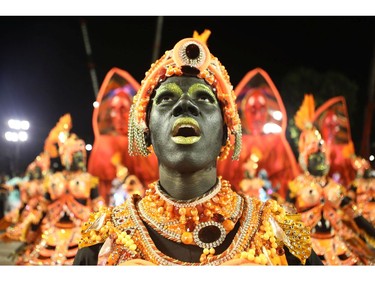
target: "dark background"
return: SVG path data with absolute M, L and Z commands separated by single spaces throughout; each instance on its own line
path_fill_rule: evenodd
M 90 66 L 95 68 L 99 88 L 108 71 L 113 67 L 125 69 L 140 83 L 153 61 L 153 51 L 159 49 L 157 59 L 167 50 L 171 49 L 180 39 L 192 36 L 194 29 L 201 33 L 206 28 L 212 31 L 208 44 L 210 50 L 228 70 L 233 86 L 236 86 L 247 72 L 257 67 L 263 68 L 270 76 L 277 88 L 281 87 L 285 77 L 288 73 L 301 67 L 312 69 L 319 73 L 333 71 L 341 73 L 350 81 L 359 87 L 355 95 L 357 103 L 349 104 L 353 139 L 357 149 L 360 149 L 364 119 L 364 110 L 368 97 L 374 46 L 375 17 L 359 16 L 156 16 L 1 16 L 0 24 L 0 172 L 10 173 L 10 163 L 18 158 L 17 169 L 22 172 L 26 167 L 43 149 L 44 141 L 50 131 L 63 114 L 70 113 L 73 121 L 72 131 L 89 143 L 94 142 L 91 122 L 93 107 L 96 95 L 90 74 Z M 19 145 L 19 158 L 15 153 L 16 149 L 15 144 L 6 142 L 4 136 L 8 118 L 27 118 L 31 124 L 29 141 Z M 280 91 L 286 107 L 294 109 L 301 104 L 304 92 L 296 99 Z M 82 20 L 86 23 L 92 52 L 92 56 L 87 56 L 82 33 Z M 162 19 L 160 46 L 154 46 L 158 19 Z M 289 110 L 288 119 L 292 118 L 296 111 Z

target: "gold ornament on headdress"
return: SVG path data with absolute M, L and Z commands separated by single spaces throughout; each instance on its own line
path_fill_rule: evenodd
M 133 104 L 130 111 L 129 126 L 129 154 L 135 156 L 137 155 L 146 156 L 152 152 L 146 146 L 144 135 L 148 130 L 146 122 L 146 113 L 147 107 L 154 90 L 160 82 L 171 76 L 182 76 L 188 68 L 190 77 L 193 72 L 196 77 L 203 79 L 212 87 L 223 107 L 224 117 L 224 121 L 228 129 L 228 139 L 226 144 L 222 149 L 220 157 L 222 159 L 226 157 L 230 149 L 234 148 L 232 159 L 237 160 L 241 151 L 242 133 L 241 124 L 237 109 L 236 98 L 229 76 L 225 68 L 216 57 L 211 54 L 206 44 L 206 42 L 210 34 L 210 30 L 205 30 L 200 36 L 197 32 L 193 33 L 195 38 L 186 38 L 179 41 L 172 50 L 166 51 L 164 55 L 158 60 L 152 64 L 150 70 L 146 72 L 145 79 L 141 82 L 141 86 L 133 100 Z M 231 142 L 230 136 L 234 136 L 234 145 Z
M 299 109 L 295 115 L 294 120 L 295 118 L 295 123 L 296 125 L 301 131 L 312 127 L 312 123 L 314 118 L 315 110 L 315 103 L 314 98 L 312 94 L 305 94 L 303 102 Z
M 79 138 L 75 133 L 73 133 L 68 135 L 68 136 L 64 141 L 59 144 L 59 153 L 61 161 L 65 168 L 69 170 L 73 162 L 73 157 L 75 153 L 80 152 L 82 153 L 83 160 L 84 164 L 86 162 L 87 152 L 86 154 L 85 144 L 84 140 Z
M 211 31 L 207 29 L 205 30 L 204 31 L 204 32 L 200 34 L 196 31 L 194 31 L 193 36 L 193 38 L 200 40 L 201 42 L 207 45 L 207 41 L 211 33 Z
M 52 128 L 48 136 L 45 141 L 44 150 L 48 153 L 51 158 L 56 158 L 59 154 L 57 145 L 61 145 L 67 138 L 69 134 L 72 127 L 72 121 L 71 117 L 69 113 L 67 113 L 62 116 L 56 124 L 54 128 Z

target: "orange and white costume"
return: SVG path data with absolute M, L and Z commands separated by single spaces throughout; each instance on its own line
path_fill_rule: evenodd
M 301 133 L 298 144 L 299 150 L 299 162 L 304 172 L 302 173 L 289 183 L 290 194 L 289 195 L 298 213 L 300 213 L 305 224 L 311 228 L 311 236 L 313 249 L 326 265 L 375 265 L 375 253 L 370 245 L 370 239 L 363 239 L 360 235 L 365 233 L 358 223 L 359 216 L 355 202 L 349 201 L 346 187 L 334 181 L 328 174 L 330 160 L 329 151 L 320 133 L 312 123 L 314 119 L 315 109 L 314 99 L 312 95 L 305 95 L 303 103 L 295 116 L 296 125 L 301 129 Z M 323 166 L 321 175 L 314 175 L 310 166 L 310 157 L 321 152 L 326 157 L 318 164 Z
M 44 209 L 40 203 L 45 199 L 43 198 L 45 190 L 43 183 L 43 178 L 49 174 L 49 156 L 43 152 L 38 155 L 32 163 L 31 162 L 27 168 L 26 173 L 30 179 L 19 184 L 20 190 L 20 195 L 21 203 L 20 207 L 13 210 L 5 216 L 5 220 L 12 224 L 6 229 L 5 234 L 6 237 L 12 240 L 20 241 L 29 243 L 33 242 L 34 237 L 29 232 L 31 225 L 39 223 L 43 216 Z
M 60 138 L 46 141 L 52 148 L 57 143 L 57 150 L 62 163 L 65 168 L 63 171 L 58 171 L 47 176 L 44 181 L 45 192 L 44 199 L 40 204 L 45 211 L 45 215 L 41 221 L 40 228 L 41 234 L 38 240 L 33 244 L 29 246 L 18 263 L 24 265 L 71 265 L 78 249 L 78 240 L 81 238 L 80 229 L 82 222 L 88 219 L 90 212 L 99 210 L 100 206 L 104 205 L 103 199 L 99 196 L 97 188 L 98 181 L 97 178 L 86 172 L 86 156 L 85 143 L 74 134 L 70 134 L 71 123 L 70 118 L 66 118 L 67 124 L 58 123 L 56 127 L 65 129 L 57 134 Z

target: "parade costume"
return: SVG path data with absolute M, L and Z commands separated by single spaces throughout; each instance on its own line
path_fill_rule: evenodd
M 239 183 L 239 191 L 252 197 L 259 198 L 261 201 L 265 201 L 269 199 L 273 199 L 281 203 L 285 202 L 285 198 L 282 198 L 278 191 L 279 191 L 279 187 L 274 187 L 269 179 L 267 171 L 264 169 L 260 169 L 258 172 L 258 163 L 262 156 L 261 152 L 255 148 L 251 151 L 251 155 L 243 166 L 244 166 L 245 170 L 245 175 Z
M 330 170 L 328 175 L 345 186 L 349 197 L 351 197 L 356 204 L 359 212 L 375 227 L 375 210 L 374 195 L 375 181 L 372 176 L 367 176 L 371 170 L 370 162 L 361 157 L 356 155 L 351 135 L 349 118 L 345 98 L 340 96 L 330 99 L 318 108 L 315 113 L 314 122 L 318 130 L 322 132 L 322 137 L 326 143 L 330 158 Z
M 83 225 L 82 231 L 83 235 L 80 244 L 80 248 L 104 244 L 97 262 L 101 265 L 117 265 L 133 259 L 145 259 L 157 265 L 219 265 L 234 258 L 243 258 L 260 265 L 284 265 L 288 264 L 286 256 L 294 255 L 298 263 L 305 264 L 311 253 L 309 231 L 301 222 L 298 214 L 289 214 L 273 200 L 263 203 L 258 199 L 236 194 L 227 181 L 219 180 L 219 185 L 213 192 L 195 201 L 189 202 L 176 202 L 166 198 L 157 187 L 157 182 L 151 184 L 146 196 L 142 199 L 135 195 L 123 205 L 108 209 L 104 208 L 99 212 L 92 215 L 89 221 Z M 164 254 L 153 241 L 153 230 L 171 243 L 178 243 L 187 246 L 186 252 L 189 253 L 189 246 L 201 247 L 201 255 L 196 257 L 196 261 L 173 259 L 173 253 Z M 164 214 L 159 212 L 160 206 L 165 206 Z M 225 250 L 220 246 L 223 242 L 228 246 Z M 230 231 L 236 228 L 236 234 Z M 284 246 L 289 253 L 285 253 Z
M 375 261 L 375 254 L 373 240 L 375 236 L 375 229 L 361 216 L 355 203 L 348 197 L 346 188 L 328 176 L 330 165 L 329 151 L 320 133 L 313 124 L 315 109 L 314 96 L 306 94 L 303 103 L 295 116 L 296 125 L 300 128 L 301 132 L 298 145 L 299 151 L 299 162 L 304 172 L 289 183 L 290 195 L 290 201 L 301 215 L 305 224 L 311 228 L 311 236 L 313 249 L 326 265 L 373 265 Z
M 311 250 L 310 231 L 302 222 L 298 214 L 289 213 L 274 200 L 262 202 L 258 199 L 238 194 L 227 180 L 217 175 L 216 164 L 217 159 L 225 159 L 233 148 L 232 159 L 238 159 L 241 148 L 241 125 L 235 102 L 235 95 L 225 68 L 209 51 L 206 43 L 210 30 L 199 35 L 181 40 L 152 65 L 134 98 L 129 121 L 129 154 L 146 156 L 155 152 L 159 162 L 159 179 L 149 184 L 144 197 L 134 195 L 120 206 L 105 208 L 91 214 L 90 219 L 83 225 L 79 251 L 74 261 L 76 265 L 98 264 L 103 265 L 178 265 L 197 266 L 201 265 L 248 264 L 277 265 L 314 263 Z M 322 264 L 318 258 L 315 264 Z
M 45 214 L 38 222 L 40 236 L 33 243 L 29 245 L 17 263 L 23 265 L 71 265 L 78 248 L 78 242 L 81 236 L 80 229 L 83 222 L 87 220 L 91 212 L 99 209 L 104 203 L 103 199 L 99 196 L 97 186 L 98 180 L 86 171 L 86 154 L 85 143 L 74 134 L 70 133 L 71 123 L 71 117 L 65 114 L 65 118 L 61 118 L 45 143 L 45 147 L 52 156 L 57 152 L 65 169 L 62 171 L 57 171 L 46 176 L 43 183 L 45 189 L 44 198 L 39 202 L 39 206 L 43 209 Z
M 370 163 L 365 159 L 361 157 L 352 155 L 351 157 L 353 168 L 356 172 L 356 178 L 350 183 L 348 192 L 350 197 L 355 201 L 358 207 L 358 211 L 375 227 L 375 179 L 374 175 L 370 175 L 372 171 Z
M 45 211 L 40 203 L 44 200 L 45 187 L 43 183 L 44 178 L 49 174 L 50 161 L 47 153 L 43 152 L 38 155 L 33 162 L 29 164 L 26 170 L 26 180 L 19 184 L 20 192 L 21 205 L 6 215 L 5 218 L 11 225 L 5 230 L 5 235 L 8 239 L 30 243 L 34 242 L 35 236 L 31 230 L 33 228 L 40 222 L 44 215 Z
M 329 149 L 330 165 L 329 176 L 335 179 L 346 187 L 355 179 L 355 171 L 352 166 L 350 157 L 347 157 L 345 150 L 346 150 L 348 146 L 352 144 L 351 132 L 349 118 L 345 98 L 342 96 L 338 96 L 330 99 L 316 109 L 315 115 L 313 121 L 316 127 L 321 133 L 322 137 L 326 144 L 328 151 Z
M 243 128 L 242 143 L 242 149 L 239 161 L 233 162 L 228 160 L 218 163 L 219 174 L 230 181 L 235 188 L 239 188 L 240 182 L 245 178 L 246 164 L 251 159 L 257 167 L 255 174 L 256 176 L 261 169 L 265 170 L 272 185 L 277 191 L 281 199 L 285 199 L 288 188 L 288 181 L 292 179 L 298 175 L 300 171 L 298 164 L 290 146 L 285 136 L 287 124 L 287 117 L 285 108 L 279 92 L 269 76 L 261 67 L 248 72 L 235 89 L 236 100 Z
M 123 203 L 126 199 L 130 197 L 134 194 L 139 194 L 137 195 L 144 196 L 145 188 L 137 176 L 130 174 L 128 168 L 122 164 L 120 153 L 116 153 L 111 160 L 112 164 L 116 167 L 116 177 L 112 181 L 112 186 L 110 195 L 109 206 L 117 206 Z
M 99 178 L 99 191 L 101 196 L 106 199 L 106 204 L 109 205 L 112 182 L 116 177 L 116 167 L 111 160 L 118 152 L 122 165 L 127 168 L 130 174 L 134 175 L 145 185 L 153 181 L 157 178 L 157 163 L 153 154 L 146 158 L 140 157 L 129 157 L 128 150 L 128 116 L 132 100 L 139 87 L 139 83 L 127 72 L 118 68 L 112 68 L 107 74 L 98 93 L 97 99 L 98 107 L 94 108 L 92 120 L 92 124 L 95 138 L 90 156 L 88 160 L 88 172 Z

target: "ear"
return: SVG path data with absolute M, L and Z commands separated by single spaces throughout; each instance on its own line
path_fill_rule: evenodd
M 148 131 L 144 133 L 144 137 L 146 145 L 146 147 L 147 147 L 151 146 L 152 142 L 151 141 L 151 136 L 149 131 Z
M 223 133 L 222 146 L 225 146 L 227 142 L 228 136 L 228 130 L 226 125 L 224 125 L 223 128 Z

